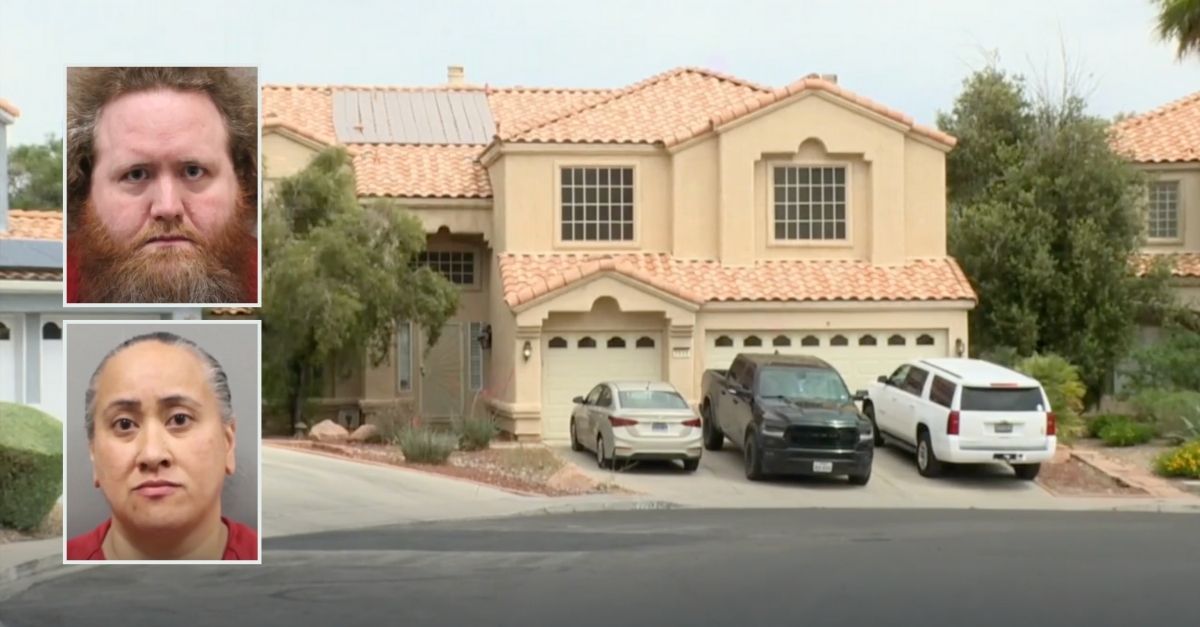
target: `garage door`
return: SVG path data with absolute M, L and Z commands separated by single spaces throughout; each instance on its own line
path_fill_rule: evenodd
M 705 368 L 727 369 L 738 353 L 768 353 L 813 355 L 827 361 L 840 372 L 851 392 L 864 388 L 879 375 L 890 373 L 903 362 L 910 359 L 947 356 L 947 330 L 880 330 L 846 331 L 730 332 L 709 331 L 706 337 Z
M 40 320 L 41 347 L 40 390 L 40 402 L 37 406 L 44 411 L 62 420 L 66 418 L 67 404 L 67 395 L 64 366 L 63 327 L 64 321 L 63 316 L 42 316 Z M 95 320 L 99 319 L 120 320 L 157 320 L 158 316 L 142 314 L 98 315 L 77 315 L 71 314 L 69 320 Z M 120 338 L 113 338 L 113 348 L 117 344 Z
M 597 384 L 606 380 L 662 380 L 662 347 L 661 334 L 656 332 L 582 333 L 562 333 L 546 332 L 543 337 L 542 350 L 542 419 L 543 439 L 550 441 L 563 441 L 569 437 L 569 422 L 575 396 L 584 396 Z
M 18 357 L 16 349 L 17 333 L 16 320 L 11 317 L 0 317 L 0 401 L 14 402 L 18 399 L 16 395 L 17 387 L 17 375 L 16 366 Z

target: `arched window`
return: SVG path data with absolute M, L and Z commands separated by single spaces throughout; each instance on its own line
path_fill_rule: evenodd
M 715 347 L 732 347 L 734 344 L 732 338 L 723 335 L 718 337 L 715 341 Z
M 607 348 L 626 348 L 626 341 L 620 337 L 614 336 L 609 339 L 606 344 Z
M 887 344 L 890 346 L 906 346 L 906 340 L 902 335 L 894 334 L 888 338 Z
M 11 334 L 10 330 L 4 323 L 0 323 L 0 341 L 9 340 L 11 339 Z
M 595 340 L 590 337 L 583 337 L 578 341 L 577 348 L 596 348 L 597 345 Z
M 62 328 L 56 323 L 52 322 L 48 322 L 43 325 L 42 332 L 42 340 L 62 340 Z
M 864 335 L 859 338 L 858 343 L 861 346 L 877 346 L 877 339 L 872 335 Z
M 917 339 L 916 344 L 923 346 L 930 346 L 934 345 L 934 338 L 927 334 L 921 334 Z
M 762 347 L 762 340 L 757 336 L 752 335 L 747 337 L 743 341 L 743 347 Z
M 654 348 L 656 345 L 655 340 L 649 337 L 643 336 L 638 339 L 635 344 L 636 348 Z
M 835 335 L 830 342 L 831 346 L 848 346 L 848 341 L 846 337 L 841 335 Z
M 814 347 L 820 345 L 820 341 L 816 336 L 812 335 L 807 335 L 801 340 L 801 345 L 807 347 Z
M 772 342 L 773 346 L 778 347 L 791 347 L 791 340 L 787 336 L 781 335 L 775 337 Z
M 549 342 L 549 349 L 563 349 L 568 347 L 568 341 L 561 337 L 553 337 Z

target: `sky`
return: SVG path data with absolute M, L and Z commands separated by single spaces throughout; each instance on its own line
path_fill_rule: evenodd
M 620 87 L 677 66 L 702 66 L 777 87 L 814 72 L 838 74 L 840 85 L 933 126 L 939 111 L 949 111 L 965 77 L 995 58 L 1000 67 L 1025 76 L 1031 85 L 1060 84 L 1064 57 L 1082 80 L 1092 113 L 1103 116 L 1149 110 L 1200 89 L 1200 57 L 1177 61 L 1172 46 L 1155 37 L 1153 0 L 727 0 L 723 1 L 533 0 L 342 0 L 234 1 L 119 0 L 60 2 L 49 0 L 0 0 L 0 95 L 18 106 L 23 114 L 9 130 L 9 146 L 42 141 L 49 132 L 61 134 L 65 113 L 65 68 L 69 65 L 258 65 L 263 83 L 435 85 L 445 83 L 447 65 L 465 65 L 467 82 L 500 86 Z

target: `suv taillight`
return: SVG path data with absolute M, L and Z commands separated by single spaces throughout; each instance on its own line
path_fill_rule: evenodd
M 1047 412 L 1046 417 L 1046 436 L 1056 436 L 1056 415 L 1052 412 Z
M 624 427 L 633 426 L 638 424 L 637 420 L 627 418 L 615 417 L 610 416 L 609 419 L 610 424 L 614 427 Z
M 947 435 L 959 435 L 960 427 L 960 414 L 958 410 L 954 410 L 949 413 L 947 423 Z
M 701 418 L 692 418 L 694 419 L 685 420 L 682 424 L 689 427 L 701 427 Z

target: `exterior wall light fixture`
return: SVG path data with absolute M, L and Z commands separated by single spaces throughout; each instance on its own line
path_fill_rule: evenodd
M 522 355 L 525 361 L 527 361 L 531 358 L 532 354 L 532 347 L 530 341 L 526 340 L 524 344 L 522 351 Z

